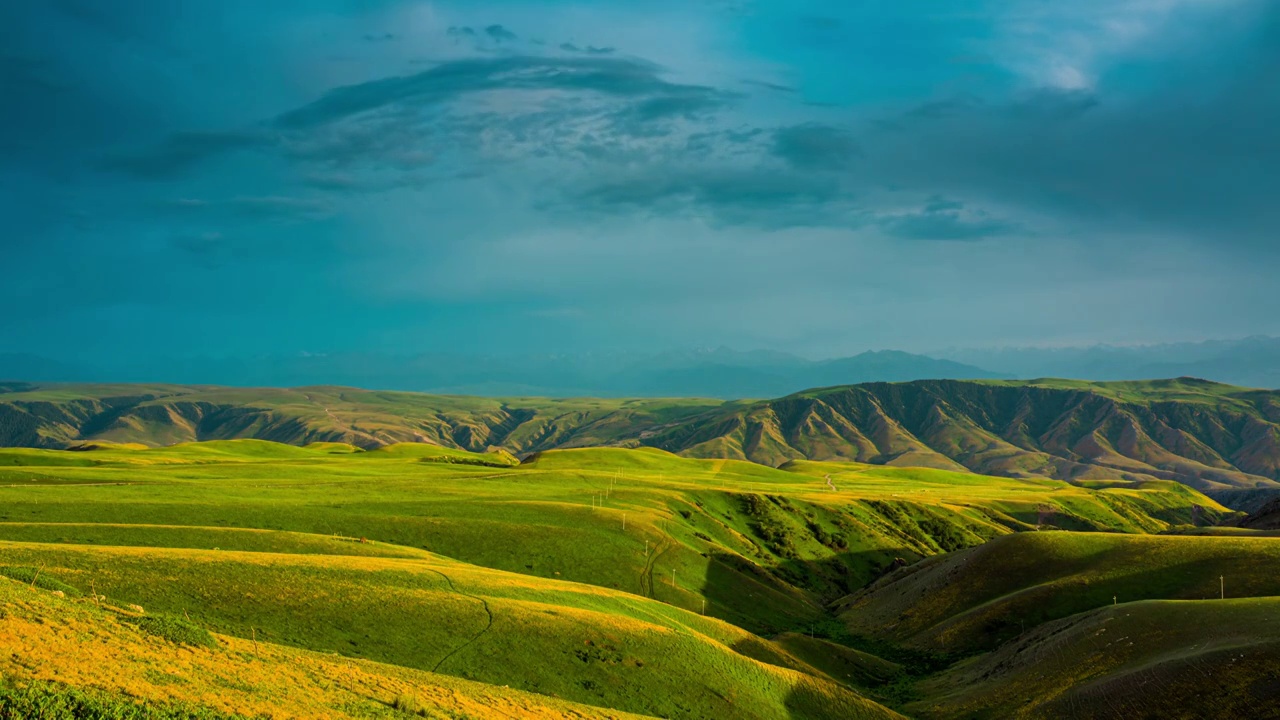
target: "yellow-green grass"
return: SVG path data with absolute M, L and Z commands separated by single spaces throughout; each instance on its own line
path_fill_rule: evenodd
M 899 570 L 838 604 L 842 617 L 854 633 L 889 639 L 934 652 L 965 653 L 992 648 L 1040 624 L 1118 602 L 1152 599 L 1205 599 L 1214 597 L 1280 597 L 1280 538 L 1236 537 L 1152 536 L 1088 533 L 1042 532 L 1001 537 L 982 546 L 939 557 Z
M 799 663 L 784 651 L 732 625 L 637 596 L 601 588 L 494 571 L 450 561 L 150 548 L 98 547 L 0 542 L 3 564 L 42 568 L 42 573 L 69 585 L 105 595 L 111 605 L 140 604 L 148 611 L 186 617 L 219 633 L 365 658 L 647 715 L 689 718 L 763 718 L 894 717 L 891 712 Z
M 113 712 L 102 717 L 133 717 L 142 703 L 157 712 L 174 707 L 173 718 L 185 718 L 202 709 L 225 716 L 310 719 L 349 718 L 407 718 L 411 707 L 427 718 L 606 718 L 622 720 L 639 716 L 429 672 L 289 647 L 265 641 L 217 635 L 215 648 L 181 646 L 138 630 L 128 617 L 87 600 L 74 601 L 0 577 L 0 713 L 36 710 L 17 706 L 23 689 L 36 685 L 47 709 L 49 696 L 89 698 L 98 709 Z
M 313 550 L 343 554 L 389 554 L 388 545 L 433 552 L 482 566 L 624 590 L 703 612 L 765 634 L 799 628 L 823 616 L 822 604 L 856 589 L 888 569 L 898 557 L 907 561 L 976 544 L 1042 522 L 1091 529 L 1158 532 L 1192 520 L 1198 504 L 1203 521 L 1225 511 L 1200 493 L 1172 483 L 1085 488 L 1048 480 L 1014 480 L 953 473 L 847 464 L 795 463 L 782 470 L 739 461 L 685 459 L 658 450 L 590 449 L 546 452 L 515 468 L 422 461 L 443 450 L 425 445 L 397 445 L 365 453 L 328 445 L 301 448 L 243 439 L 146 450 L 107 448 L 89 452 L 0 450 L 0 539 L 297 552 L 299 535 L 239 536 L 234 546 L 208 528 L 246 528 L 306 533 Z M 375 540 L 368 548 L 333 540 L 334 536 Z M 135 529 L 103 529 L 94 536 L 84 526 L 98 523 Z M 485 461 L 502 457 L 451 452 Z
M 929 699 L 909 705 L 911 715 L 923 718 L 1158 718 L 1172 720 L 1276 718 L 1280 700 L 1280 597 L 1199 601 L 1142 601 L 1111 606 L 1044 624 L 987 655 L 965 662 L 916 688 Z

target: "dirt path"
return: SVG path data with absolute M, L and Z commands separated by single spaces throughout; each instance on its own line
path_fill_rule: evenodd
M 431 572 L 438 574 L 444 579 L 453 593 L 479 601 L 487 616 L 487 625 L 473 636 L 456 647 L 439 660 L 431 670 L 437 673 L 442 665 L 461 651 L 469 647 L 490 631 L 494 623 L 494 616 L 486 598 L 458 591 L 451 578 L 441 571 L 432 569 Z
M 837 487 L 834 484 L 831 479 L 831 475 L 829 474 L 824 476 L 826 483 L 832 491 L 838 491 Z

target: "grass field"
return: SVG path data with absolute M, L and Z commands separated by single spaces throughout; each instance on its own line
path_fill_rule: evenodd
M 1274 576 L 1255 569 L 1280 557 L 1277 540 L 1253 535 L 1191 535 L 1234 514 L 1194 490 L 1173 482 L 1088 482 L 983 477 L 954 471 L 795 461 L 776 469 L 742 461 L 682 458 L 656 449 L 592 448 L 543 452 L 518 463 L 509 455 L 400 443 L 368 451 L 337 442 L 295 447 L 253 439 L 154 447 L 98 443 L 73 451 L 0 449 L 0 569 L 5 627 L 47 638 L 0 650 L 6 692 L 43 680 L 31 693 L 107 693 L 91 702 L 192 703 L 215 713 L 259 708 L 240 694 L 213 703 L 225 673 L 254 676 L 242 649 L 256 643 L 316 693 L 273 686 L 241 691 L 283 697 L 280 717 L 307 717 L 331 701 L 355 718 L 396 712 L 396 696 L 432 717 L 618 716 L 622 713 L 673 718 L 871 718 L 966 712 L 965 707 L 1009 707 L 1001 697 L 976 692 L 957 701 L 944 658 L 991 651 L 1023 632 L 1101 607 L 1116 593 L 1122 601 L 1201 597 L 1221 569 L 1233 595 L 1280 595 Z M 164 680 L 155 657 L 117 683 L 94 682 L 90 667 L 64 673 L 55 653 L 40 650 L 51 632 L 65 644 L 109 644 L 119 662 L 131 654 L 133 607 L 215 633 L 211 649 L 152 647 L 206 663 Z M 323 684 L 333 663 L 360 668 L 359 692 Z M 64 611 L 86 629 L 59 629 Z M 449 697 L 472 709 L 448 715 Z
M 1197 720 L 1201 718 L 1273 718 L 1280 698 L 1280 597 L 1207 601 L 1140 601 L 1103 608 L 1042 625 L 990 654 L 959 665 L 922 685 L 921 692 L 930 698 L 908 707 L 912 716 L 946 718 L 1168 718 L 1174 720 Z
M 841 602 L 842 615 L 855 632 L 881 636 L 933 651 L 968 652 L 990 649 L 1042 623 L 1121 602 L 1154 599 L 1250 598 L 1280 596 L 1280 543 L 1280 538 L 1245 536 L 1156 536 L 1052 532 L 1005 536 L 979 547 L 928 560 L 897 572 Z

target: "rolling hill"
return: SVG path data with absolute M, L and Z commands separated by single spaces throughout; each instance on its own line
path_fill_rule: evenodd
M 1250 390 L 1185 378 L 1180 380 L 1116 383 L 1061 381 L 923 381 L 830 387 L 766 401 L 669 400 L 499 399 L 373 391 L 328 387 L 259 390 L 173 385 L 40 385 L 9 383 L 0 394 L 0 445 L 61 448 L 89 441 L 133 442 L 154 445 L 217 439 L 258 438 L 299 445 L 315 442 L 341 442 L 369 448 L 402 442 L 426 443 L 476 452 L 498 446 L 518 456 L 556 448 L 599 446 L 651 446 L 689 457 L 744 459 L 773 467 L 797 459 L 850 461 L 897 466 L 921 466 L 1012 477 L 1045 477 L 1073 481 L 1173 479 L 1213 494 L 1229 504 L 1257 506 L 1280 487 L 1280 392 Z

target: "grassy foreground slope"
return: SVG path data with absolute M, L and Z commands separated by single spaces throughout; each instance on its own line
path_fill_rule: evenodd
M 53 717 L 54 708 L 64 709 L 69 717 L 133 717 L 125 713 L 150 712 L 154 718 L 288 717 L 293 718 L 406 718 L 408 708 L 425 717 L 522 718 L 631 718 L 636 716 L 428 672 L 228 636 L 217 636 L 213 647 L 197 647 L 174 642 L 139 629 L 130 616 L 87 601 L 78 601 L 0 577 L 0 717 Z
M 921 684 L 919 692 L 929 698 L 910 705 L 907 712 L 921 718 L 1076 718 L 1082 720 L 1121 718 L 1156 718 L 1173 720 L 1274 718 L 1280 705 L 1280 597 L 1205 601 L 1141 601 L 1102 608 L 1041 625 L 989 654 L 961 664 Z
M 39 568 L 48 579 L 103 594 L 112 605 L 140 604 L 149 613 L 187 618 L 224 634 L 357 657 L 519 689 L 593 705 L 664 717 L 701 718 L 727 717 L 760 718 L 892 717 L 891 713 L 803 665 L 773 645 L 731 625 L 636 596 L 584 585 L 516 576 L 441 559 L 415 560 L 166 549 L 0 543 L 0 557 L 17 567 Z
M 992 478 L 949 472 L 854 465 L 797 463 L 778 470 L 740 461 L 685 459 L 652 449 L 585 449 L 545 452 L 516 467 L 502 466 L 500 456 L 478 455 L 441 461 L 432 445 L 395 445 L 364 453 L 333 444 L 304 448 L 241 439 L 144 450 L 115 446 L 80 452 L 19 449 L 0 451 L 0 538 L 26 542 L 147 546 L 413 558 L 428 551 L 485 567 L 621 590 L 727 620 L 760 634 L 801 629 L 825 616 L 824 605 L 878 577 L 895 564 L 967 547 L 1016 531 L 1048 526 L 1149 533 L 1223 518 L 1227 511 L 1201 494 L 1172 482 L 1120 483 L 1094 488 L 1048 480 Z M 229 527 L 259 531 L 231 533 Z
M 1206 537 L 1047 532 L 1005 536 L 978 547 L 927 560 L 894 573 L 840 602 L 841 616 L 854 632 L 883 638 L 936 652 L 961 653 L 989 650 L 1044 623 L 1121 602 L 1154 599 L 1210 599 L 1224 593 L 1231 598 L 1280 596 L 1280 538 L 1211 536 Z
M 489 399 L 324 387 L 289 389 L 248 389 L 163 385 L 10 385 L 0 395 L 0 444 L 58 448 L 89 440 L 161 445 L 202 440 L 257 438 L 298 445 L 320 441 L 341 442 L 369 448 L 402 442 L 420 442 L 473 451 L 499 446 L 516 455 L 557 448 L 611 445 L 652 446 L 690 457 L 743 459 L 772 466 L 799 459 L 852 461 L 889 466 L 919 466 L 1013 477 L 1047 477 L 1065 480 L 1174 480 L 1246 502 L 1260 490 L 1280 490 L 1280 391 L 1251 390 L 1182 377 L 1177 380 L 1111 383 L 1064 381 L 921 381 L 822 388 L 770 401 Z

